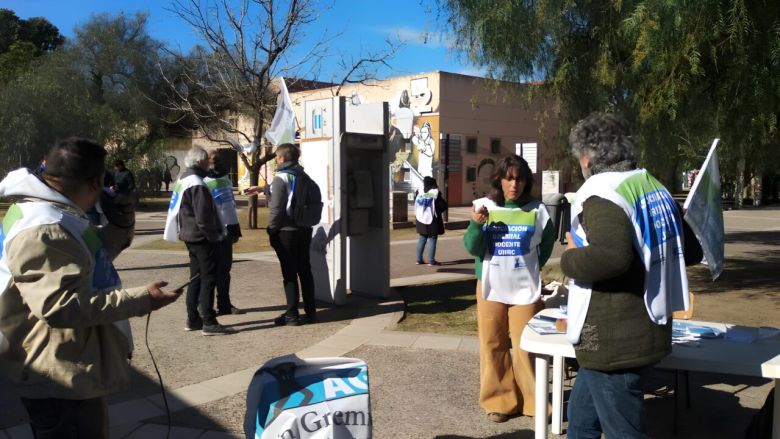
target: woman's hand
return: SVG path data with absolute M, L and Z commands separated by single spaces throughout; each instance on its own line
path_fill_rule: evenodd
M 472 209 L 470 216 L 472 220 L 479 224 L 483 224 L 487 221 L 488 215 L 488 211 L 486 207 L 482 206 L 479 210 Z

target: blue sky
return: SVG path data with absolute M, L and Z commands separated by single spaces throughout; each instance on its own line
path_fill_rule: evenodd
M 356 56 L 381 49 L 385 40 L 403 41 L 404 45 L 391 62 L 392 70 L 385 69 L 379 73 L 381 77 L 396 76 L 435 70 L 439 70 L 480 76 L 480 69 L 471 66 L 449 47 L 448 37 L 442 34 L 442 25 L 437 21 L 435 0 L 336 0 L 331 3 L 323 0 L 322 5 L 331 7 L 323 11 L 321 17 L 307 28 L 307 35 L 314 39 L 325 32 L 331 35 L 341 33 L 327 53 L 329 57 L 323 64 L 320 77 L 311 79 L 330 80 L 328 76 L 339 77 L 339 69 L 336 65 L 338 52 Z M 75 27 L 85 22 L 94 14 L 145 11 L 149 13 L 149 33 L 154 37 L 165 42 L 170 46 L 187 50 L 197 41 L 197 37 L 190 27 L 169 10 L 170 0 L 0 0 L 0 7 L 11 9 L 22 18 L 43 16 L 59 28 L 66 37 L 73 37 Z

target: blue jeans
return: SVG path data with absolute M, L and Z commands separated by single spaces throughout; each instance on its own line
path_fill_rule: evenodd
M 435 255 L 438 235 L 427 237 L 424 235 L 419 235 L 419 237 L 416 249 L 416 255 L 418 263 L 423 261 L 423 252 L 427 241 L 429 244 L 429 248 L 428 253 L 430 262 L 435 260 Z
M 598 439 L 603 431 L 607 439 L 617 439 L 648 438 L 646 431 L 646 419 L 641 381 L 641 375 L 644 369 L 631 369 L 610 373 L 580 367 L 569 399 L 568 412 L 569 424 L 567 434 L 568 439 Z

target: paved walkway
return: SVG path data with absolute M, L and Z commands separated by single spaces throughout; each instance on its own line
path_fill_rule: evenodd
M 403 302 L 398 300 L 373 304 L 361 311 L 367 316 L 354 318 L 348 325 L 331 336 L 295 353 L 299 358 L 344 356 L 364 345 L 479 352 L 476 337 L 458 337 L 433 334 L 424 334 L 396 331 L 392 330 L 403 315 Z M 121 438 L 136 439 L 166 437 L 167 426 L 145 421 L 166 415 L 161 394 L 114 403 L 109 406 L 110 428 L 110 438 Z M 167 391 L 167 397 L 171 413 L 216 401 L 245 391 L 258 366 L 254 366 L 242 370 L 198 383 Z M 187 438 L 210 439 L 244 437 L 236 434 L 181 427 L 171 427 L 171 438 Z M 393 281 L 391 286 L 402 286 L 463 279 L 462 275 L 455 274 L 421 276 Z M 0 438 L 26 439 L 32 437 L 28 424 L 21 424 L 0 431 Z

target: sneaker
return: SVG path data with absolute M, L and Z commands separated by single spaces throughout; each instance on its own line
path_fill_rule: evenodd
M 217 315 L 219 316 L 224 315 L 236 315 L 245 314 L 246 311 L 243 310 L 231 305 L 230 309 L 228 310 L 222 310 L 218 311 Z
M 416 260 L 416 265 L 423 265 L 426 263 L 422 260 L 418 260 L 417 262 Z
M 227 335 L 237 333 L 234 329 L 224 326 L 220 324 L 215 324 L 213 325 L 204 325 L 202 329 L 202 335 L 206 336 L 217 335 Z
M 203 323 L 201 322 L 196 323 L 192 323 L 188 321 L 185 325 L 184 330 L 187 331 L 197 331 L 202 329 L 203 327 Z
M 441 264 L 442 263 L 436 260 L 432 260 L 426 265 L 431 266 L 440 266 Z
M 299 326 L 303 323 L 299 316 L 288 316 L 283 314 L 278 317 L 274 319 L 274 325 L 279 326 Z
M 317 323 L 317 320 L 316 315 L 311 314 L 307 314 L 303 317 L 300 317 L 299 320 L 302 320 L 303 323 L 308 324 L 313 324 Z

